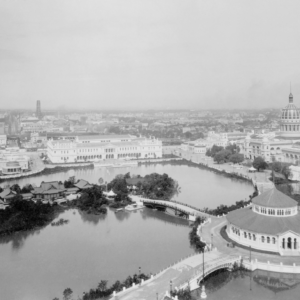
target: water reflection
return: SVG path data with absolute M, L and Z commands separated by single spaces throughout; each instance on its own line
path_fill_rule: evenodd
M 107 215 L 105 214 L 101 214 L 97 215 L 93 214 L 89 214 L 83 211 L 79 210 L 78 211 L 78 212 L 83 222 L 92 223 L 90 224 L 96 225 L 101 221 L 105 220 L 105 219 Z
M 155 219 L 162 222 L 167 223 L 175 224 L 177 226 L 183 226 L 188 227 L 190 224 L 188 220 L 182 219 L 168 214 L 164 212 L 155 210 L 149 208 L 145 208 L 141 211 L 142 217 L 144 220 L 151 219 Z
M 27 238 L 34 235 L 38 235 L 40 234 L 40 230 L 30 230 L 32 231 L 27 231 L 19 232 L 9 236 L 4 236 L 0 238 L 0 244 L 6 244 L 11 243 L 12 249 L 15 251 L 19 251 L 24 245 Z
M 254 272 L 253 276 L 253 280 L 257 283 L 266 288 L 274 292 L 275 294 L 282 291 L 291 289 L 296 287 L 300 282 L 300 274 L 287 274 L 268 272 L 258 270 Z

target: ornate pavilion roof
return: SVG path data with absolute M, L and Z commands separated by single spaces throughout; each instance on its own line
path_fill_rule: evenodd
M 227 218 L 228 222 L 243 230 L 262 234 L 266 234 L 275 235 L 284 233 L 288 231 L 292 231 L 296 233 L 300 234 L 300 214 L 288 217 L 277 217 L 265 215 L 258 214 L 254 212 L 251 208 L 244 208 L 242 209 L 238 209 L 228 213 Z
M 274 208 L 288 208 L 297 206 L 297 202 L 288 196 L 281 192 L 275 188 L 273 188 L 259 195 L 252 199 L 252 203 L 260 206 Z

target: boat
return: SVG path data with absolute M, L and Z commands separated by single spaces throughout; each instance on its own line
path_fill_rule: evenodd
M 119 208 L 115 210 L 115 213 L 119 212 L 124 210 L 124 208 Z
M 125 210 L 130 211 L 134 211 L 138 210 L 143 209 L 144 206 L 143 205 L 131 204 L 129 206 L 128 204 L 125 208 Z

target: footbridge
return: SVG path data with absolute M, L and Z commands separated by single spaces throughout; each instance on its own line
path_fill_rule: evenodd
M 126 289 L 126 288 L 118 292 L 114 292 L 111 299 L 114 300 L 150 300 L 157 299 L 162 300 L 170 288 L 170 282 L 172 285 L 172 289 L 183 289 L 189 286 L 192 291 L 198 288 L 202 279 L 219 269 L 232 269 L 235 263 L 240 264 L 241 260 L 241 257 L 237 256 L 223 254 L 215 249 L 212 251 L 206 251 L 203 256 L 203 253 L 191 255 L 177 262 L 156 274 L 151 276 L 149 280 L 143 281 L 138 285 L 134 285 Z M 204 257 L 204 265 L 203 263 L 203 259 Z
M 212 216 L 206 213 L 205 213 L 198 208 L 191 206 L 187 204 L 175 201 L 157 200 L 150 199 L 144 198 L 140 198 L 139 201 L 143 202 L 144 205 L 148 207 L 159 209 L 164 209 L 168 208 L 174 210 L 176 215 L 179 214 L 186 217 L 187 219 L 194 222 L 197 216 L 206 217 L 210 217 Z

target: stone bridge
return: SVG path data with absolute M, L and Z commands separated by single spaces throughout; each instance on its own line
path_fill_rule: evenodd
M 172 282 L 172 288 L 183 289 L 189 286 L 191 290 L 199 289 L 199 283 L 203 278 L 203 253 L 192 255 L 170 266 L 156 274 L 151 276 L 151 278 L 145 281 L 142 281 L 140 285 L 133 285 L 132 287 L 125 289 L 124 287 L 122 291 L 113 294 L 111 300 L 144 300 L 163 299 L 170 287 L 170 283 Z M 216 250 L 211 251 L 206 251 L 204 254 L 204 277 L 219 269 L 223 269 L 226 268 L 231 269 L 234 263 L 238 263 L 242 260 L 240 256 L 226 255 L 221 253 Z
M 154 200 L 145 198 L 140 198 L 139 201 L 140 201 L 146 206 L 154 208 L 169 208 L 174 210 L 176 215 L 177 212 L 181 213 L 186 216 L 188 220 L 192 221 L 196 221 L 195 220 L 197 216 L 206 217 L 212 217 L 212 216 L 205 213 L 199 209 L 195 207 L 191 206 L 187 204 L 175 201 L 158 200 Z

